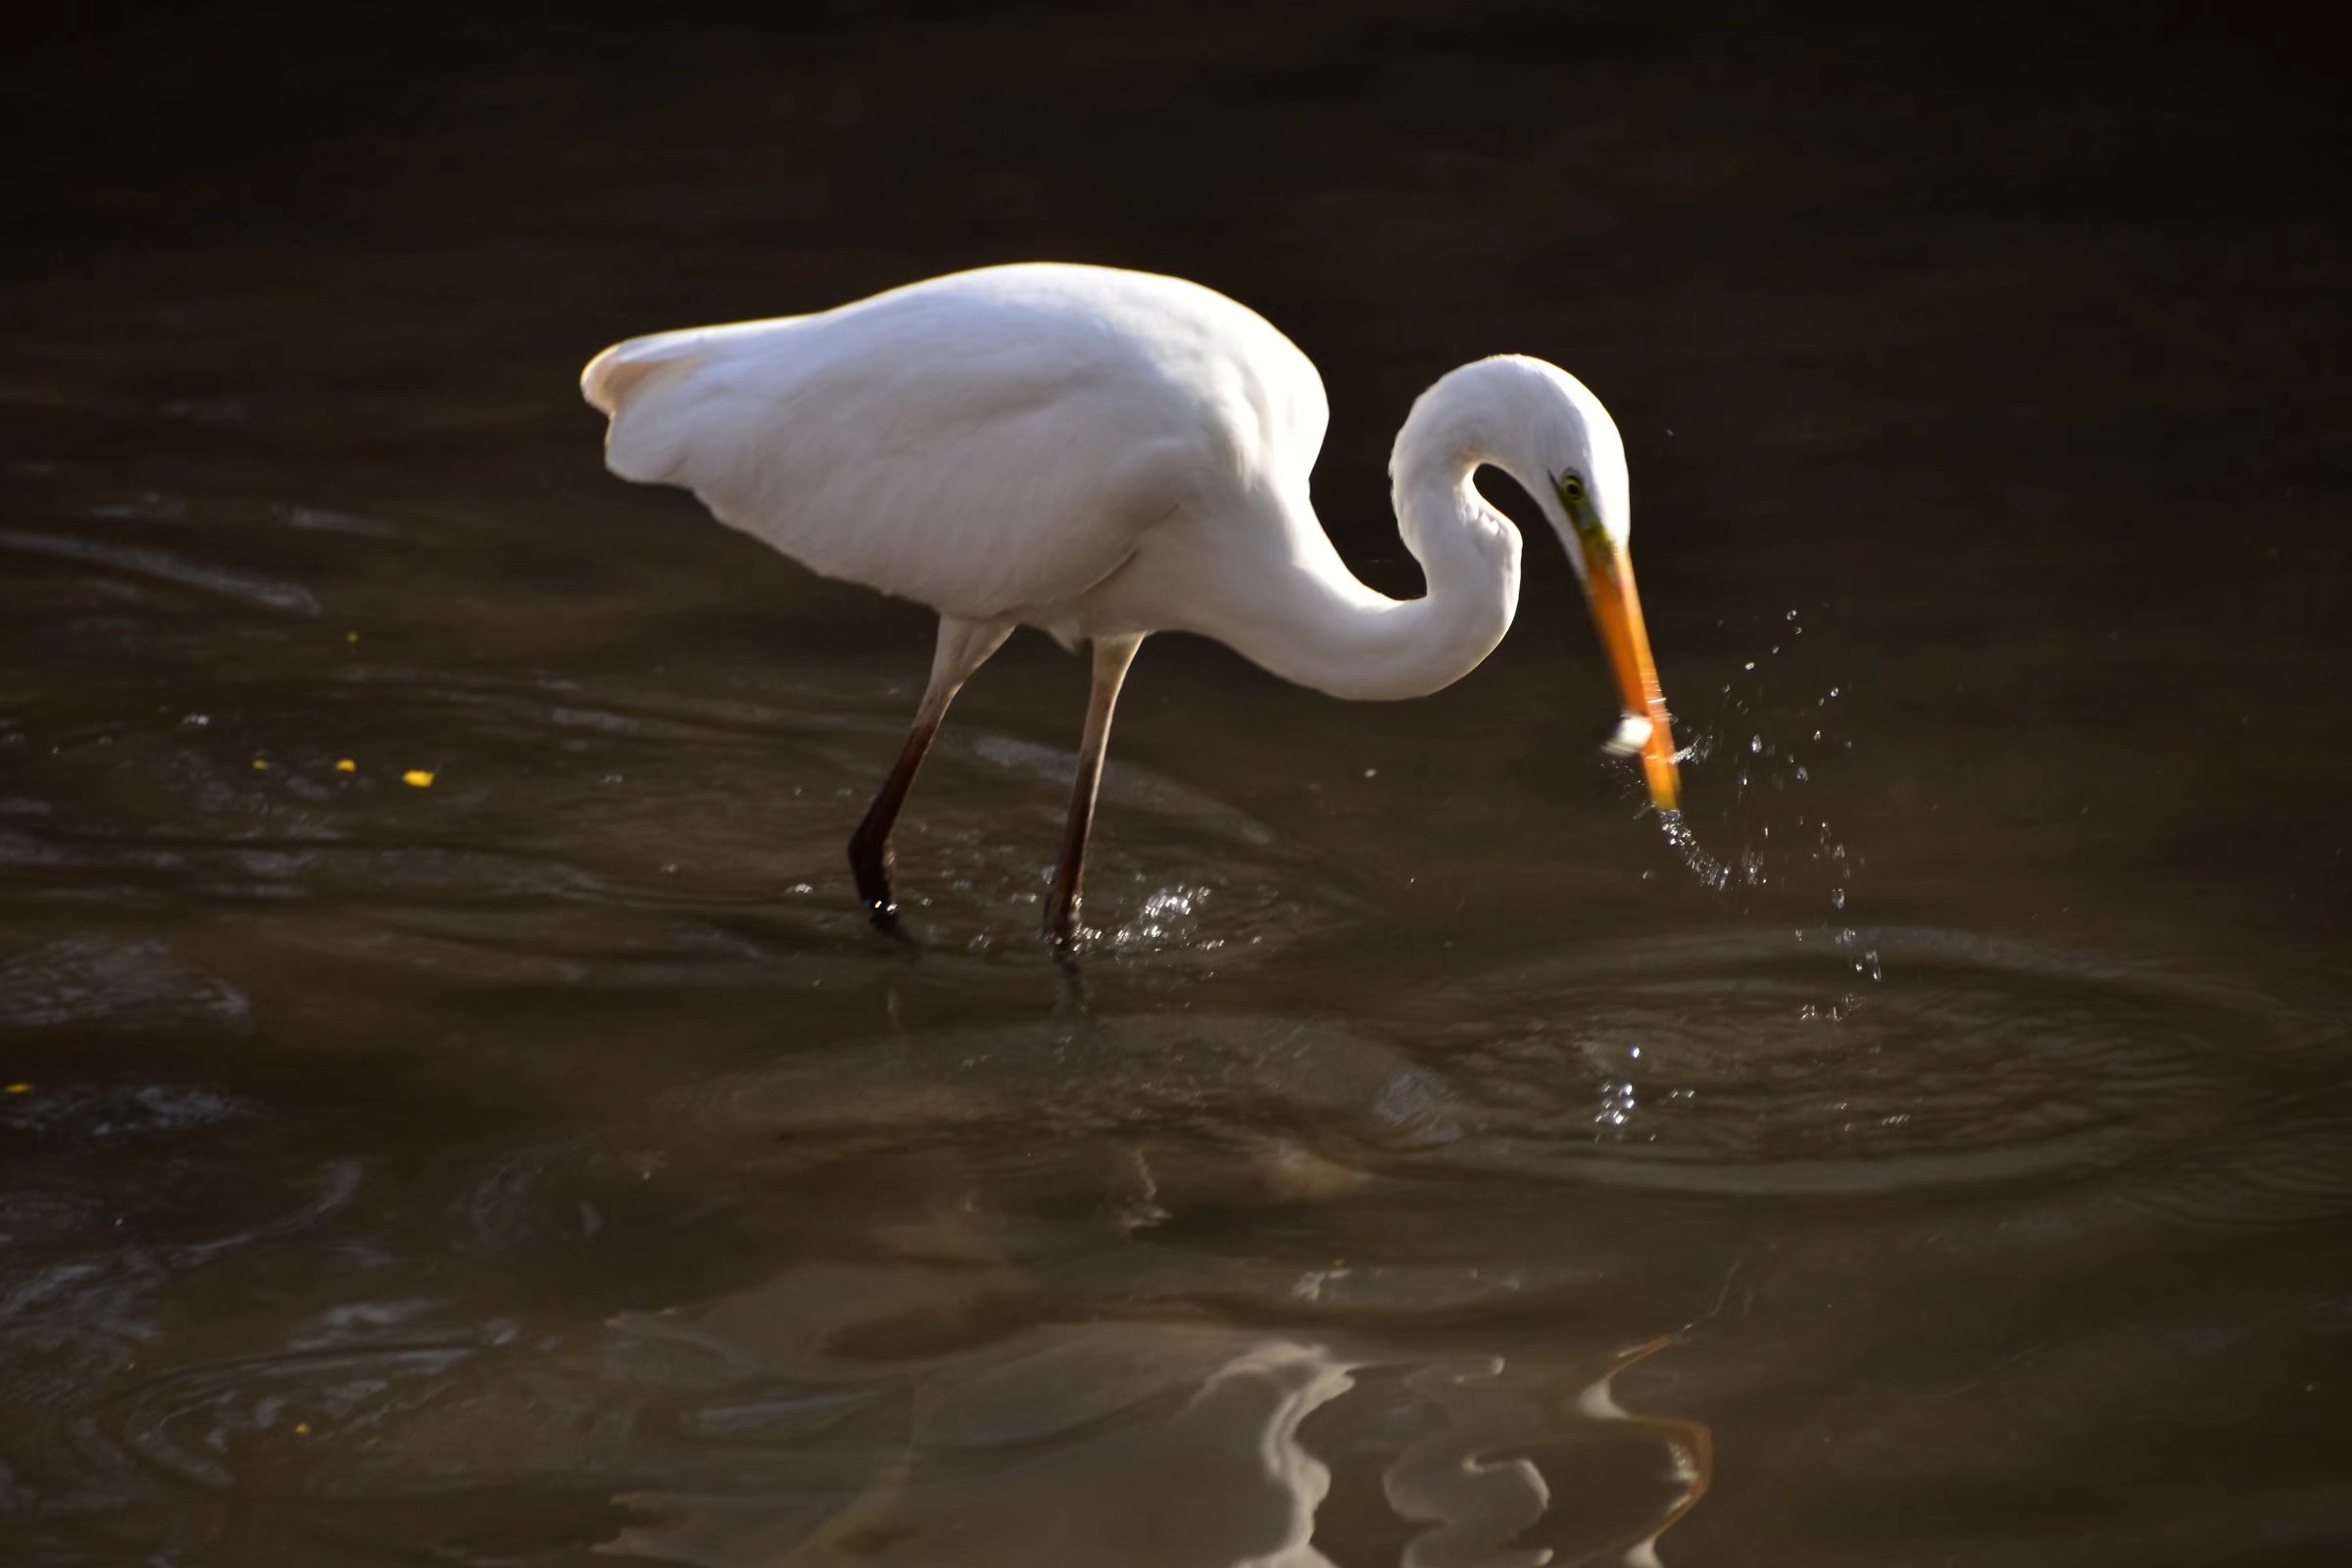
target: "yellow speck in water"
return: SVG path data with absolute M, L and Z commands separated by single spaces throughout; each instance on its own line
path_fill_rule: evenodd
M 17 1096 L 30 1093 L 33 1087 L 29 1082 L 18 1082 L 5 1085 L 5 1092 L 10 1095 Z
M 356 644 L 360 638 L 360 634 L 355 630 L 351 630 L 346 633 L 347 643 Z
M 256 758 L 252 761 L 253 770 L 262 771 L 268 770 L 270 764 L 266 759 Z
M 311 1428 L 308 1422 L 298 1422 L 293 1429 L 297 1435 L 309 1435 Z
M 403 782 L 413 787 L 421 789 L 432 787 L 436 774 L 431 770 L 412 768 L 402 774 Z
M 348 773 L 355 772 L 357 767 L 356 760 L 346 758 L 337 760 L 334 765 L 338 772 Z

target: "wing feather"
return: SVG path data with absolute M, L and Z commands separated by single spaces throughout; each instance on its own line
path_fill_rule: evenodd
M 607 465 L 622 478 L 687 487 L 719 518 L 819 571 L 974 618 L 1018 618 L 1076 598 L 1116 570 L 1148 528 L 1184 508 L 1228 505 L 1281 460 L 1310 466 L 1323 422 L 1320 383 L 1301 355 L 1259 318 L 1206 290 L 1175 280 L 1097 269 L 1029 267 L 955 274 L 818 315 L 658 334 L 617 344 L 590 362 L 581 380 L 587 401 L 609 416 Z

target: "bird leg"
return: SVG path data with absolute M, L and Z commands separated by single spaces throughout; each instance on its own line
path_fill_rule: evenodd
M 1124 677 L 1143 639 L 1141 634 L 1095 639 L 1092 692 L 1078 760 L 1070 811 L 1045 919 L 1045 935 L 1058 947 L 1067 950 L 1076 940 L 1082 890 L 1083 863 L 1112 714 Z
M 849 843 L 849 857 L 858 898 L 876 926 L 894 930 L 897 911 L 891 893 L 890 876 L 894 861 L 890 834 L 921 764 L 952 701 L 971 674 L 1004 642 L 1011 627 L 943 615 L 929 683 L 903 751 Z
M 850 842 L 849 855 L 858 896 L 874 924 L 888 928 L 895 923 L 897 909 L 891 893 L 890 874 L 896 861 L 889 835 L 937 729 L 947 704 L 926 701 L 901 754 Z

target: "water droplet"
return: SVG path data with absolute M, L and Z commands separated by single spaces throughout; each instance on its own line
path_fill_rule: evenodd
M 1830 898 L 1831 905 L 1834 909 L 1843 910 L 1846 896 L 1843 887 L 1837 887 L 1832 890 Z

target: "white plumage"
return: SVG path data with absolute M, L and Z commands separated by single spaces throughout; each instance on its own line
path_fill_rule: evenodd
M 583 378 L 589 400 L 612 416 L 607 461 L 616 475 L 688 487 L 719 517 L 817 570 L 970 618 L 1041 623 L 1073 638 L 1094 634 L 1077 603 L 1126 563 L 1148 532 L 1183 513 L 1211 514 L 1242 506 L 1283 454 L 1318 449 L 1327 416 L 1313 366 L 1260 318 L 1209 291 L 1176 279 L 1101 270 L 1037 266 L 956 274 L 817 315 L 635 338 L 596 358 Z
M 1136 644 L 1152 631 L 1186 630 L 1219 639 L 1281 676 L 1344 698 L 1403 698 L 1437 690 L 1477 665 L 1507 631 L 1518 599 L 1520 536 L 1469 482 L 1480 465 L 1499 466 L 1535 497 L 1578 563 L 1629 712 L 1653 721 L 1646 757 L 1654 800 L 1673 806 L 1673 757 L 1624 550 L 1630 514 L 1623 445 L 1604 408 L 1580 382 L 1542 361 L 1506 356 L 1462 367 L 1422 396 L 1397 438 L 1391 468 L 1400 531 L 1428 580 L 1422 599 L 1395 601 L 1357 582 L 1334 551 L 1308 501 L 1308 477 L 1327 423 L 1327 402 L 1312 363 L 1260 316 L 1183 279 L 1097 268 L 1032 263 L 936 277 L 819 314 L 634 337 L 596 356 L 581 378 L 587 400 L 610 417 L 606 462 L 622 478 L 687 487 L 720 519 L 819 572 L 934 607 L 943 617 L 940 651 L 913 736 L 852 849 L 860 891 L 879 919 L 890 917 L 888 830 L 933 731 L 960 683 L 1021 623 L 1096 646 L 1097 687 L 1049 928 L 1064 942 L 1074 935 L 1084 839 L 1112 702 Z

